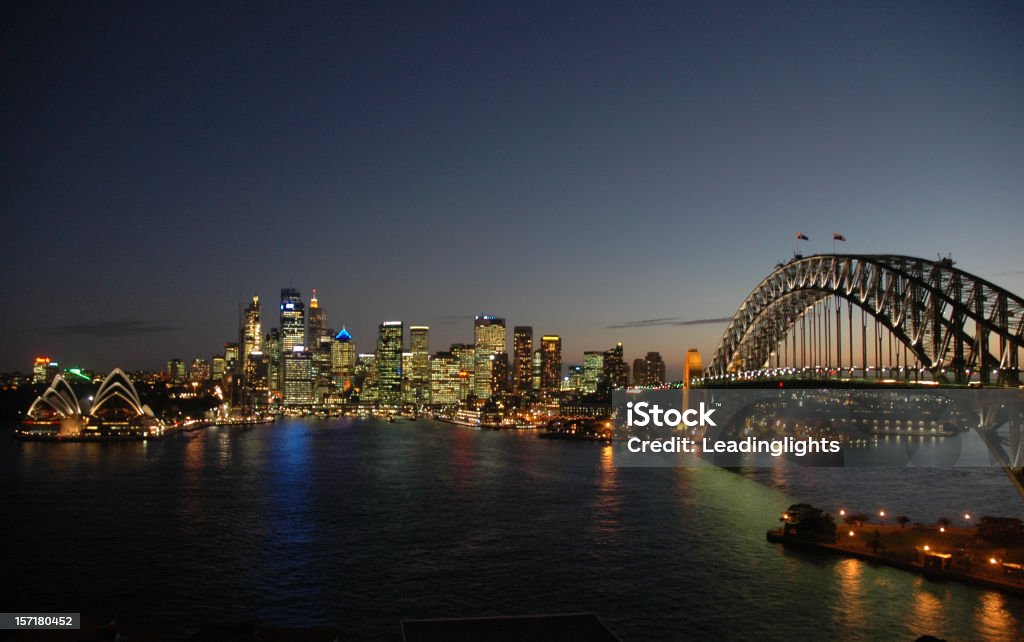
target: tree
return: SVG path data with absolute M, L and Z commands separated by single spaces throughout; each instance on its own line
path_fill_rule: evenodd
M 904 515 L 900 515 L 895 518 L 896 522 L 899 523 L 901 528 L 904 528 L 906 524 L 910 522 L 910 518 Z
M 836 525 L 831 515 L 815 507 L 805 503 L 790 505 L 787 511 L 794 536 L 804 539 L 819 541 L 834 541 L 835 537 Z
M 952 522 L 949 518 L 944 517 L 940 517 L 937 521 L 938 525 L 944 528 L 948 528 Z
M 866 523 L 870 521 L 870 516 L 866 514 L 862 513 L 854 513 L 847 515 L 844 519 L 845 523 L 849 525 L 853 525 L 862 526 Z
M 977 532 L 978 538 L 995 546 L 1005 547 L 1018 546 L 1024 546 L 1024 523 L 1020 519 L 1014 518 L 983 516 L 980 521 Z

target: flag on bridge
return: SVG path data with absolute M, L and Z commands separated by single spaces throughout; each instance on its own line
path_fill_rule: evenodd
M 846 242 L 846 237 L 839 233 L 834 233 L 833 236 L 833 240 L 835 241 L 839 241 Z
M 802 233 L 803 232 L 798 232 L 796 235 L 797 240 L 800 240 L 809 241 L 809 237 Z

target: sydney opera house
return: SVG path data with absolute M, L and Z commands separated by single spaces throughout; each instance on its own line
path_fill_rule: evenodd
M 142 403 L 136 390 L 129 377 L 121 369 L 114 369 L 102 382 L 95 394 L 87 398 L 88 410 L 84 412 L 82 403 L 68 382 L 60 374 L 56 375 L 47 389 L 35 399 L 29 408 L 17 432 L 17 436 L 24 438 L 50 439 L 141 438 L 160 436 L 164 431 L 164 423 L 155 417 L 149 406 Z

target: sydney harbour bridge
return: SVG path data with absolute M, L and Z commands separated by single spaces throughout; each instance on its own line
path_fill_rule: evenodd
M 898 255 L 823 254 L 805 257 L 799 255 L 779 265 L 754 288 L 731 319 L 718 348 L 701 377 L 685 383 L 707 388 L 812 385 L 817 387 L 924 388 L 956 398 L 978 420 L 974 428 L 1023 495 L 1024 489 L 1024 424 L 1020 365 L 1024 350 L 1024 298 L 955 266 L 950 258 L 934 260 Z

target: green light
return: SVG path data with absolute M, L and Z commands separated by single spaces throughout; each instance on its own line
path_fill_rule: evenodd
M 69 368 L 65 371 L 87 381 L 91 381 L 91 378 L 83 373 L 82 374 L 81 368 Z

